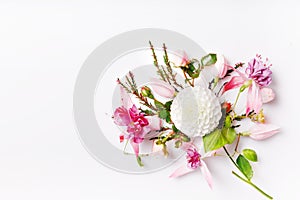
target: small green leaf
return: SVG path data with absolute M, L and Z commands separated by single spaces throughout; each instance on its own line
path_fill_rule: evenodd
M 251 166 L 249 162 L 243 155 L 239 155 L 236 161 L 236 162 L 239 167 L 241 172 L 245 175 L 248 180 L 250 180 L 253 176 L 253 171 Z
M 232 128 L 224 128 L 221 130 L 222 129 L 217 129 L 211 133 L 204 136 L 203 139 L 205 152 L 206 152 L 218 149 L 224 146 L 224 145 L 233 143 L 236 137 L 236 131 Z
M 158 114 L 159 116 L 159 118 L 164 119 L 168 119 L 166 118 L 170 115 L 168 111 L 164 109 L 165 110 L 160 110 Z
M 156 100 L 155 99 L 154 103 L 156 107 L 158 110 L 162 110 L 165 109 L 164 104 L 163 104 L 160 102 Z
M 217 55 L 215 54 L 209 54 L 201 58 L 202 67 L 203 66 L 209 66 L 215 64 L 217 60 Z
M 244 149 L 242 152 L 245 158 L 246 158 L 251 161 L 256 162 L 257 162 L 258 158 L 257 160 L 257 155 L 255 151 L 251 149 Z
M 189 64 L 188 65 L 188 69 L 193 72 L 195 69 L 194 65 L 191 63 Z
M 143 164 L 140 156 L 137 156 L 136 159 L 137 159 L 137 163 L 138 163 L 140 167 L 141 167 L 145 166 Z
M 170 108 L 172 104 L 172 101 L 169 101 L 164 104 L 166 105 L 164 105 L 167 110 L 170 111 Z
M 180 132 L 179 131 L 173 123 L 172 128 L 172 130 L 176 133 Z

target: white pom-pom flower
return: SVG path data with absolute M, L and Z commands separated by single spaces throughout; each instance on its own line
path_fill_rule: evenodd
M 213 131 L 218 125 L 220 119 L 222 115 L 220 102 L 213 92 L 207 88 L 199 86 L 193 87 L 188 87 L 179 92 L 176 97 L 175 97 L 171 106 L 171 118 L 177 128 L 185 134 L 190 137 L 203 136 Z

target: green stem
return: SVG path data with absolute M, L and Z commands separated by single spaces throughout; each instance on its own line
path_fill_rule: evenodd
M 267 194 L 257 186 L 253 183 L 250 181 L 243 178 L 236 173 L 237 172 L 232 171 L 232 173 L 240 179 L 253 187 L 258 191 L 265 196 L 270 199 L 273 199 L 273 197 L 271 197 L 271 196 Z
M 237 172 L 232 171 L 233 174 L 243 181 L 250 185 L 261 193 L 266 197 L 270 199 L 273 199 L 273 197 L 271 197 L 271 196 L 267 194 L 257 186 L 249 180 L 243 178 L 236 173 Z M 240 168 L 233 159 L 231 155 L 230 157 L 230 155 L 226 148 L 223 145 L 223 148 L 225 152 L 232 162 L 236 167 L 238 170 L 242 172 L 240 169 Z
M 233 105 L 232 109 L 233 111 L 237 103 L 241 93 L 241 91 L 239 91 L 235 101 Z

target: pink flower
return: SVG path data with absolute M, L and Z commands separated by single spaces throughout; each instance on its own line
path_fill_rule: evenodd
M 252 139 L 259 140 L 263 140 L 268 138 L 279 132 L 279 127 L 271 124 L 255 124 L 255 126 L 251 127 L 248 134 L 245 135 L 249 135 Z
M 173 98 L 175 94 L 175 89 L 170 85 L 165 82 L 155 78 L 151 78 L 150 81 L 149 85 L 152 87 L 153 91 L 162 97 L 167 98 Z
M 228 69 L 228 67 L 227 62 L 224 56 L 222 55 L 217 55 L 217 63 L 216 61 L 215 65 L 218 71 L 218 77 L 220 78 L 224 78 L 227 73 Z
M 195 169 L 199 167 L 200 165 L 201 167 L 201 162 L 200 160 L 201 156 L 195 148 L 190 148 L 188 149 L 187 150 L 187 154 L 186 158 L 188 163 L 188 166 L 193 169 Z
M 140 143 L 143 141 L 145 134 L 152 130 L 148 127 L 149 123 L 142 113 L 139 112 L 139 111 L 134 104 L 128 111 L 125 107 L 119 107 L 115 110 L 114 115 L 114 123 L 120 126 L 127 126 L 127 131 L 128 135 L 124 135 L 126 139 L 132 139 L 136 143 Z
M 271 64 L 268 64 L 268 59 L 266 59 L 266 62 L 263 62 L 261 57 L 260 55 L 256 55 L 256 58 L 253 58 L 249 63 L 248 61 L 248 66 L 245 71 L 248 76 L 248 78 L 250 78 L 256 82 L 259 86 L 263 87 L 267 86 L 271 83 L 272 79 L 271 75 L 272 73 L 272 71 L 270 69 Z
M 249 62 L 245 72 L 248 76 L 248 78 L 242 73 L 238 70 L 233 67 L 229 67 L 239 74 L 239 76 L 235 76 L 231 78 L 229 82 L 228 82 L 224 85 L 222 93 L 224 93 L 227 91 L 240 87 L 248 88 L 246 111 L 247 116 L 253 109 L 257 114 L 260 110 L 263 102 L 261 94 L 261 87 L 266 86 L 270 84 L 272 80 L 271 75 L 272 73 L 270 69 L 269 69 L 271 65 L 270 64 L 268 65 L 262 61 L 260 56 L 257 56 L 257 57 L 253 59 Z M 268 61 L 267 58 L 266 61 Z
M 212 177 L 210 172 L 206 164 L 202 158 L 201 160 L 201 156 L 194 146 L 191 144 L 190 143 L 190 147 L 186 149 L 187 155 L 187 160 L 188 164 L 187 166 L 183 166 L 174 171 L 170 176 L 170 178 L 174 178 L 179 177 L 194 171 L 199 168 L 201 168 L 200 169 L 210 188 L 212 188 Z

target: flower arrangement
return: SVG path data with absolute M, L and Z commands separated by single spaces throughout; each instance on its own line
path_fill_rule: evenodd
M 189 58 L 185 52 L 181 52 L 181 60 L 176 62 L 169 60 L 168 51 L 163 43 L 163 53 L 164 65 L 159 64 L 153 45 L 149 42 L 152 54 L 159 79 L 153 77 L 148 84 L 138 87 L 133 73 L 129 72 L 122 81 L 118 78 L 117 82 L 120 86 L 121 99 L 122 105 L 115 110 L 113 116 L 114 123 L 123 128 L 120 138 L 120 143 L 125 140 L 131 144 L 138 163 L 142 168 L 143 164 L 139 151 L 140 145 L 145 142 L 153 142 L 153 148 L 161 150 L 166 157 L 168 153 L 168 148 L 173 147 L 186 151 L 186 163 L 169 176 L 175 178 L 200 169 L 209 186 L 212 187 L 212 176 L 205 162 L 205 158 L 225 154 L 240 173 L 232 171 L 234 175 L 260 192 L 267 198 L 272 199 L 272 197 L 266 193 L 252 182 L 253 172 L 250 162 L 258 162 L 258 156 L 253 149 L 239 149 L 239 143 L 244 138 L 250 138 L 256 140 L 264 140 L 279 132 L 279 127 L 266 123 L 262 105 L 273 100 L 275 96 L 273 90 L 268 87 L 272 81 L 271 65 L 267 59 L 263 60 L 261 56 L 257 55 L 247 63 L 238 63 L 232 66 L 228 62 L 224 56 L 211 53 L 199 59 Z M 205 85 L 197 82 L 205 68 L 216 67 L 218 73 Z M 246 93 L 246 102 L 242 112 L 238 111 L 237 107 L 242 93 Z M 231 90 L 237 94 L 234 101 L 230 102 L 225 96 Z M 252 123 L 251 128 L 244 127 L 244 131 L 240 131 L 244 121 Z M 184 80 L 182 84 L 178 81 L 178 72 Z M 133 104 L 133 98 L 139 101 Z M 194 141 L 200 140 L 199 145 Z

